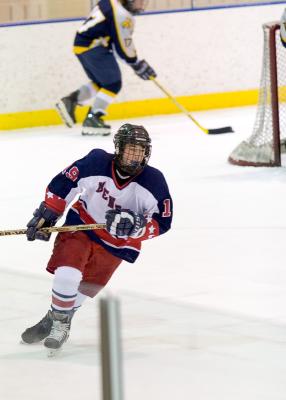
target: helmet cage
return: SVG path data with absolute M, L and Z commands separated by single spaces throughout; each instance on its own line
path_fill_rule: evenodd
M 134 175 L 142 171 L 147 164 L 151 155 L 151 140 L 148 133 L 144 127 L 130 124 L 124 124 L 114 136 L 115 154 L 115 164 L 121 171 L 126 173 L 129 175 Z M 140 163 L 136 161 L 130 165 L 126 165 L 123 160 L 123 155 L 126 144 L 139 145 L 144 149 L 144 154 L 143 159 Z

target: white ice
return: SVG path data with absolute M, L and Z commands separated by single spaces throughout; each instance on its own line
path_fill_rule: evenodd
M 286 168 L 246 168 L 233 166 L 227 163 L 227 157 L 239 142 L 250 135 L 255 117 L 255 107 L 240 108 L 193 113 L 201 124 L 210 129 L 231 124 L 236 132 L 232 134 L 209 136 L 198 130 L 189 119 L 182 115 L 135 119 L 135 123 L 143 124 L 150 131 L 153 141 L 153 152 L 150 164 L 164 171 L 174 200 L 174 223 L 171 231 L 161 237 L 145 242 L 139 260 L 134 264 L 123 263 L 103 293 L 110 291 L 121 299 L 125 400 L 191 399 L 200 400 L 286 400 L 286 263 L 285 259 L 286 199 Z M 49 306 L 52 277 L 44 271 L 53 243 L 27 242 L 24 236 L 0 237 L 0 294 L 1 298 L 0 327 L 0 400 L 49 400 L 56 398 L 91 400 L 101 399 L 101 379 L 99 341 L 98 298 L 88 301 L 74 318 L 71 335 L 60 356 L 53 360 L 47 359 L 43 345 L 21 345 L 19 341 L 22 331 L 42 318 Z M 54 175 L 96 146 L 113 152 L 112 137 L 81 137 L 79 126 L 72 130 L 61 126 L 0 133 L 1 178 L 0 230 L 23 228 L 42 199 L 47 185 Z M 115 121 L 113 125 L 114 132 L 124 121 Z

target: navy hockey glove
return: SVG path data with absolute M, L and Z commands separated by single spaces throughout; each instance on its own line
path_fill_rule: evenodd
M 131 211 L 127 209 L 122 209 L 120 210 L 108 210 L 105 215 L 106 219 L 106 228 L 109 233 L 113 236 L 120 238 L 133 237 L 139 237 L 143 229 L 146 225 L 147 221 L 144 216 Z
M 44 227 L 50 227 L 55 225 L 58 220 L 61 216 L 61 214 L 59 214 L 50 208 L 46 206 L 46 205 L 43 201 L 39 207 L 35 210 L 33 214 L 33 218 L 28 222 L 27 227 L 28 228 L 26 234 L 28 241 L 33 241 L 36 239 L 40 240 L 49 241 L 51 233 L 47 233 L 41 232 L 38 230 Z
M 156 78 L 157 75 L 153 68 L 144 60 L 143 60 L 136 62 L 137 63 L 131 65 L 137 75 L 144 80 L 149 80 L 151 77 Z

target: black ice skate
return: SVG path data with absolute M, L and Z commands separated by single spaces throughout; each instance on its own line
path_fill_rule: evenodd
M 105 124 L 102 118 L 103 114 L 100 112 L 94 113 L 90 110 L 87 115 L 83 123 L 82 134 L 83 135 L 99 135 L 106 136 L 110 134 L 111 132 L 111 126 Z
M 42 318 L 40 322 L 24 331 L 21 336 L 23 343 L 29 344 L 41 342 L 44 339 L 50 334 L 53 322 L 52 316 L 52 312 L 48 311 L 44 318 Z
M 77 105 L 77 102 L 79 91 L 75 91 L 68 96 L 64 97 L 57 103 L 56 104 L 56 108 L 59 113 L 59 114 L 66 125 L 71 128 L 76 122 L 75 113 L 75 109 Z
M 46 338 L 44 342 L 44 346 L 48 349 L 48 356 L 53 356 L 60 350 L 62 346 L 68 339 L 71 325 L 71 320 L 73 316 L 73 312 L 66 313 L 54 311 L 52 311 L 52 325 L 50 333 Z

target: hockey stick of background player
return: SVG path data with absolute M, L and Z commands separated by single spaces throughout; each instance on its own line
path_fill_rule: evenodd
M 90 230 L 101 229 L 105 229 L 106 225 L 104 224 L 87 224 L 85 225 L 72 225 L 62 226 L 56 227 L 56 226 L 44 228 L 40 229 L 39 231 L 47 233 L 58 232 L 68 232 L 77 231 Z M 8 230 L 0 231 L 0 236 L 17 235 L 26 234 L 27 230 L 28 229 L 18 229 L 14 230 Z
M 184 107 L 163 87 L 155 78 L 151 77 L 150 80 L 152 80 L 163 93 L 172 100 L 172 101 L 177 107 L 179 109 L 187 116 L 190 118 L 197 127 L 207 134 L 221 134 L 234 132 L 231 126 L 214 129 L 207 129 L 201 126 L 190 113 L 185 107 Z

